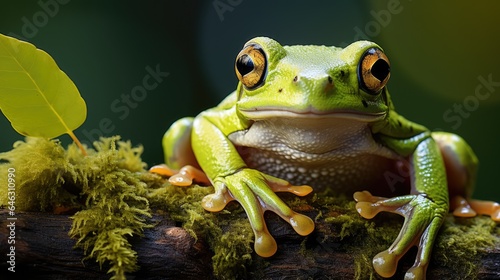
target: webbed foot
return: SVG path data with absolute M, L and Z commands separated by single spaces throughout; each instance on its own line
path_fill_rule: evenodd
M 214 179 L 214 183 L 215 193 L 206 196 L 202 201 L 202 205 L 206 210 L 214 212 L 220 211 L 231 201 L 235 200 L 239 202 L 246 212 L 255 235 L 255 239 L 254 248 L 257 254 L 263 257 L 271 257 L 277 250 L 277 246 L 276 242 L 269 232 L 267 228 L 263 214 L 267 210 L 271 210 L 277 214 L 291 225 L 297 233 L 304 236 L 310 234 L 314 229 L 314 222 L 308 217 L 291 210 L 274 192 L 289 192 L 299 196 L 304 196 L 310 193 L 313 189 L 309 186 L 294 186 L 284 180 L 273 177 L 252 169 L 245 168 L 231 175 Z
M 418 251 L 414 265 L 406 272 L 405 279 L 425 279 L 426 271 L 430 258 L 433 243 L 435 238 L 444 218 L 444 214 L 448 211 L 447 206 L 438 205 L 424 194 L 413 194 L 392 198 L 388 198 L 372 196 L 368 191 L 354 193 L 354 199 L 357 201 L 356 208 L 360 215 L 365 218 L 370 219 L 380 212 L 389 212 L 398 214 L 406 218 L 398 236 L 391 246 L 386 250 L 376 255 L 373 260 L 373 265 L 376 272 L 383 277 L 392 277 L 396 271 L 398 262 L 403 255 L 413 246 L 418 246 Z

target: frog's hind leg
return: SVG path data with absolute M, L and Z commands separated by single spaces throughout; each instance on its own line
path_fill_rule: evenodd
M 483 201 L 470 199 L 477 173 L 478 160 L 471 148 L 462 138 L 452 133 L 440 132 L 433 132 L 432 136 L 437 143 L 441 152 L 445 165 L 447 176 L 450 199 L 450 208 L 455 216 L 462 217 L 473 217 L 479 214 L 489 215 L 494 221 L 500 221 L 500 205 L 492 201 Z
M 191 135 L 193 120 L 190 116 L 177 121 L 168 129 L 163 138 L 162 142 L 166 164 L 157 165 L 150 168 L 150 172 L 169 177 L 169 182 L 174 185 L 179 186 L 190 186 L 194 181 L 205 185 L 209 185 L 210 181 L 205 174 L 200 168 L 192 150 L 191 143 Z

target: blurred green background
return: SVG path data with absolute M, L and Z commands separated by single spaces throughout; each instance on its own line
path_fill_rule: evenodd
M 117 134 L 145 147 L 143 158 L 150 166 L 162 162 L 161 137 L 172 122 L 183 116 L 196 115 L 199 111 L 214 106 L 236 87 L 237 80 L 233 71 L 234 58 L 246 41 L 255 36 L 269 36 L 286 45 L 297 44 L 320 44 L 344 46 L 357 39 L 369 39 L 381 44 L 393 64 L 389 88 L 399 113 L 432 129 L 451 131 L 464 137 L 476 151 L 481 163 L 475 198 L 500 200 L 500 189 L 495 179 L 500 154 L 498 122 L 500 118 L 499 16 L 500 3 L 492 0 L 475 2 L 390 0 L 386 1 L 271 1 L 228 0 L 192 1 L 106 1 L 42 0 L 37 1 L 11 1 L 3 3 L 0 12 L 0 32 L 29 41 L 49 53 L 76 84 L 88 107 L 87 121 L 75 133 L 85 144 L 97 139 L 100 135 L 109 136 Z M 149 68 L 170 73 L 160 81 L 157 87 L 140 96 L 131 95 L 134 88 L 142 85 Z M 13 142 L 23 138 L 12 129 L 7 119 L 2 116 L 0 120 L 0 152 L 11 149 Z M 63 143 L 70 143 L 69 137 L 61 136 Z

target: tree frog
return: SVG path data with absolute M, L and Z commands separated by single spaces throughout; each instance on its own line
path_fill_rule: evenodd
M 362 217 L 369 219 L 382 211 L 395 213 L 404 216 L 405 220 L 399 235 L 390 247 L 373 258 L 373 265 L 379 276 L 390 277 L 395 273 L 399 259 L 413 246 L 419 246 L 414 266 L 405 274 L 408 279 L 424 279 L 434 241 L 445 216 L 451 207 L 457 216 L 491 215 L 494 220 L 500 220 L 500 206 L 496 203 L 469 200 L 476 175 L 478 160 L 469 145 L 457 135 L 443 132 L 432 132 L 423 126 L 408 120 L 396 112 L 386 85 L 390 77 L 390 61 L 380 46 L 370 41 L 357 41 L 344 48 L 312 45 L 283 46 L 275 40 L 259 36 L 246 43 L 236 58 L 235 71 L 239 82 L 235 91 L 216 107 L 205 111 L 193 118 L 183 118 L 172 125 L 163 138 L 166 165 L 155 166 L 150 171 L 169 176 L 172 183 L 179 186 L 191 184 L 193 180 L 213 185 L 215 192 L 203 198 L 202 205 L 208 211 L 218 212 L 233 200 L 240 203 L 246 212 L 255 236 L 254 248 L 257 254 L 264 257 L 272 256 L 277 251 L 277 244 L 267 229 L 263 213 L 267 210 L 273 211 L 290 224 L 298 234 L 306 236 L 314 230 L 314 223 L 309 217 L 294 211 L 285 204 L 276 193 L 288 192 L 301 196 L 328 188 L 352 195 L 357 202 L 356 209 Z

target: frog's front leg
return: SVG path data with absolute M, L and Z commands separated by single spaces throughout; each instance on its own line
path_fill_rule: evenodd
M 443 161 L 436 142 L 429 137 L 418 144 L 416 149 L 410 157 L 412 169 L 412 189 L 411 194 L 405 196 L 390 198 L 374 197 L 368 192 L 358 192 L 353 195 L 357 202 L 356 207 L 361 216 L 369 219 L 382 211 L 390 212 L 402 215 L 405 219 L 402 229 L 393 244 L 387 249 L 374 257 L 373 264 L 377 273 L 384 277 L 390 277 L 395 273 L 399 259 L 414 245 L 418 245 L 418 251 L 415 262 L 411 269 L 406 273 L 405 278 L 410 279 L 425 279 L 426 270 L 429 263 L 432 247 L 438 231 L 449 208 L 446 173 Z
M 300 196 L 308 195 L 313 190 L 308 186 L 294 186 L 285 181 L 265 174 L 253 169 L 245 168 L 236 173 L 223 177 L 219 177 L 214 180 L 215 193 L 205 197 L 202 202 L 202 206 L 209 211 L 221 211 L 230 201 L 235 200 L 239 202 L 245 210 L 255 235 L 255 240 L 254 247 L 257 254 L 264 257 L 273 256 L 277 249 L 276 242 L 267 229 L 263 213 L 267 210 L 271 210 L 277 214 L 291 225 L 297 233 L 304 236 L 310 234 L 314 228 L 314 223 L 310 218 L 304 215 L 297 213 L 292 210 L 278 197 L 275 192 L 290 192 Z
M 308 217 L 291 210 L 274 192 L 289 192 L 301 196 L 309 194 L 313 189 L 308 186 L 293 186 L 284 180 L 276 178 L 253 169 L 248 168 L 234 146 L 221 130 L 205 117 L 200 116 L 195 119 L 193 126 L 192 141 L 193 150 L 203 170 L 214 185 L 215 193 L 205 197 L 202 202 L 202 206 L 209 211 L 220 211 L 232 200 L 238 201 L 242 206 L 247 214 L 255 235 L 254 247 L 257 254 L 266 257 L 273 255 L 277 249 L 276 242 L 267 229 L 263 214 L 267 210 L 273 211 L 290 224 L 296 232 L 302 235 L 309 235 L 314 229 L 314 222 Z

